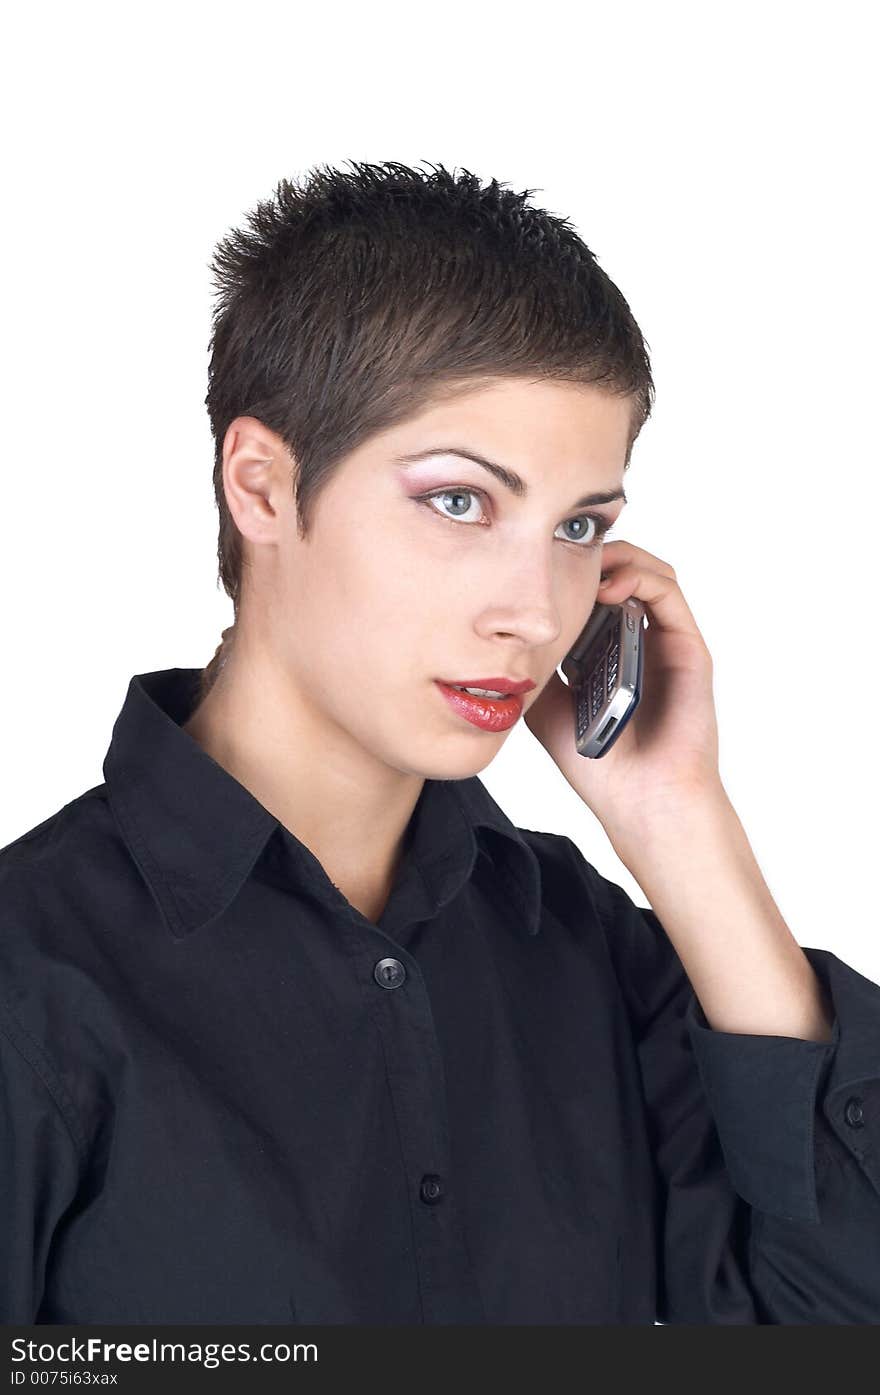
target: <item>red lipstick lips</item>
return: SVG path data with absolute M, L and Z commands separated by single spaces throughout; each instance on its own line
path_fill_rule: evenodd
M 453 685 L 442 680 L 435 680 L 439 688 L 453 709 L 463 718 L 479 728 L 491 732 L 500 732 L 508 729 L 514 725 L 521 715 L 523 706 L 520 695 L 534 687 L 535 683 L 529 679 L 519 681 L 506 678 L 492 678 Z M 459 689 L 466 686 L 494 690 L 508 695 L 502 698 L 495 698 L 468 693 Z

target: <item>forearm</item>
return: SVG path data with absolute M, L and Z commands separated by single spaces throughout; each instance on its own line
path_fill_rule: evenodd
M 722 786 L 672 815 L 653 821 L 634 835 L 610 839 L 619 857 L 638 883 L 675 948 L 710 1026 L 717 1031 L 831 1041 L 834 1012 L 822 985 L 783 918 L 760 871 L 742 825 Z

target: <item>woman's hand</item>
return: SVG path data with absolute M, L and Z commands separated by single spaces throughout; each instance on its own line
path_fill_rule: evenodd
M 523 717 L 527 727 L 546 749 L 575 791 L 601 822 L 613 843 L 638 836 L 640 830 L 716 793 L 722 788 L 718 765 L 718 734 L 712 687 L 713 660 L 681 591 L 673 568 L 648 552 L 620 539 L 603 547 L 602 564 L 610 584 L 600 585 L 597 600 L 606 604 L 619 604 L 631 595 L 644 603 L 649 627 L 643 632 L 644 658 L 642 696 L 638 707 L 612 748 L 600 760 L 580 756 L 575 745 L 574 694 L 556 672 Z

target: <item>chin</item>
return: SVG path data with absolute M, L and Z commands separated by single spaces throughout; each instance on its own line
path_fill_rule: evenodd
M 419 772 L 423 778 L 440 781 L 468 779 L 478 774 L 487 767 L 496 756 L 509 732 L 495 734 L 477 733 L 477 739 L 470 743 L 467 732 L 463 738 L 449 742 L 445 749 L 439 741 L 428 758 L 419 763 Z

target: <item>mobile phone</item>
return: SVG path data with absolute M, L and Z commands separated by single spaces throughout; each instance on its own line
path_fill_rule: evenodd
M 619 605 L 596 604 L 579 636 L 560 666 L 575 695 L 575 739 L 578 752 L 585 757 L 600 758 L 610 750 L 637 708 L 642 694 L 643 670 L 643 637 L 645 625 L 645 606 L 632 596 Z

